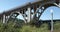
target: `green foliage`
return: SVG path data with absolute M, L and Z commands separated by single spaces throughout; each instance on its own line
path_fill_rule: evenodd
M 0 32 L 20 32 L 20 30 L 24 23 L 23 21 L 19 19 L 14 19 L 16 20 L 12 19 L 11 19 L 7 22 L 9 23 L 1 23 L 0 21 Z
M 7 24 L 0 23 L 0 32 L 19 32 L 19 29 L 21 28 L 15 28 L 15 23 L 11 22 Z
M 54 32 L 60 32 L 60 22 L 58 20 L 56 23 L 55 21 L 54 28 Z
M 48 32 L 50 31 L 46 28 L 48 27 L 47 24 L 43 24 L 40 28 L 36 28 L 35 26 L 33 27 L 29 25 L 24 25 L 21 30 L 21 32 Z
M 50 32 L 50 30 L 48 30 L 48 24 L 46 23 L 44 23 L 39 27 L 38 28 L 35 26 L 40 25 L 38 22 L 34 21 L 34 20 L 27 24 L 26 24 L 23 22 L 19 20 L 16 20 L 16 22 L 13 22 L 12 20 L 10 21 L 6 24 L 7 23 L 4 24 L 0 22 L 0 32 Z M 60 32 L 60 22 L 58 21 L 54 23 L 54 32 Z M 32 26 L 31 27 L 31 25 L 32 25 Z
M 38 29 L 40 27 L 42 23 L 40 22 L 42 21 L 38 21 L 32 20 L 28 23 L 32 26 L 36 26 Z

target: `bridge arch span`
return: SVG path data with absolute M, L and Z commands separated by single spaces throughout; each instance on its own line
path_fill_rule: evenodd
M 44 7 L 43 11 L 44 11 L 48 8 L 53 6 L 60 8 L 60 7 L 58 7 L 56 4 L 58 3 L 54 4 L 56 2 L 50 2 L 48 3 L 43 3 L 45 4 L 41 6 L 41 8 Z
M 58 6 L 53 3 L 48 3 L 43 5 L 40 7 L 44 7 L 44 11 L 45 10 L 50 7 L 53 6 L 60 8 Z
M 52 2 L 47 2 L 40 5 L 40 7 L 39 8 L 38 11 L 39 11 L 39 9 L 43 10 L 43 11 L 41 11 L 41 13 L 37 12 L 38 14 L 40 14 L 40 15 L 38 15 L 37 19 L 38 18 L 38 21 L 41 16 L 43 14 L 46 9 L 52 6 L 54 6 L 60 8 L 57 6 L 58 4 L 56 2 L 53 2 L 53 1 Z M 55 4 L 56 3 L 56 4 Z M 57 4 L 57 5 L 56 4 Z M 36 17 L 36 16 L 35 17 Z

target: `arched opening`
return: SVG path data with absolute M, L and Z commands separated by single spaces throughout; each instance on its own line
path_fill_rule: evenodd
M 51 24 L 50 23 L 52 22 L 50 21 L 52 16 L 50 11 L 51 11 L 52 8 L 53 12 L 53 16 L 54 28 L 55 31 L 56 27 L 55 25 L 58 23 L 59 23 L 60 23 L 60 8 L 59 8 L 55 6 L 50 6 L 52 7 L 49 7 L 46 9 L 45 10 L 43 14 L 42 14 L 40 19 L 44 20 L 43 21 L 48 23 L 49 27 L 50 30 L 51 28 Z M 58 25 L 60 24 L 57 25 L 58 28 L 59 26 Z
M 54 7 L 53 6 L 60 8 L 58 6 L 53 3 L 49 2 L 51 3 L 45 3 L 45 4 L 41 6 L 41 8 L 44 7 L 43 11 L 41 15 L 45 12 L 44 11 L 50 7 Z M 41 18 L 40 16 L 39 20 Z
M 40 19 L 45 20 L 50 20 L 51 19 L 51 15 L 50 10 L 53 9 L 53 19 L 60 19 L 60 14 L 59 16 L 60 12 L 60 8 L 59 8 L 55 6 L 52 6 L 46 9 L 45 10 Z

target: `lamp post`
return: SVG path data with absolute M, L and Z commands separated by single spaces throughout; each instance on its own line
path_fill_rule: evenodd
M 51 32 L 53 32 L 53 10 L 52 9 L 50 10 L 51 14 Z

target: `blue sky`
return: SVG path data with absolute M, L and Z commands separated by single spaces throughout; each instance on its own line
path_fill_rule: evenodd
M 33 2 L 38 0 L 0 0 L 0 13 L 1 13 L 5 11 L 9 10 L 16 7 L 21 6 L 29 2 Z M 46 9 L 44 13 L 42 14 L 41 19 L 45 20 L 46 19 L 51 19 L 51 15 L 50 11 L 52 8 L 54 12 L 52 13 L 54 14 L 53 17 L 55 19 L 60 19 L 60 8 L 54 7 L 48 7 L 50 8 Z M 23 19 L 21 15 L 20 17 L 22 19 Z
M 33 0 L 0 0 L 0 13 L 6 10 L 8 10 L 14 8 L 18 6 L 21 6 L 29 2 L 35 1 Z
M 60 8 L 53 6 L 48 8 L 44 11 L 44 12 L 41 17 L 41 19 L 45 20 L 46 18 L 47 20 L 51 19 L 51 8 L 53 11 L 53 19 L 60 19 Z

